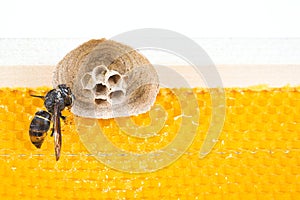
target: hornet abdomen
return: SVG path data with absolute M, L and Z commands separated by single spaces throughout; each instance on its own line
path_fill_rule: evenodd
M 40 111 L 36 112 L 34 117 L 32 121 L 31 122 L 29 132 L 31 142 L 38 148 L 40 148 L 45 138 L 50 127 L 51 115 L 51 114 L 45 111 Z

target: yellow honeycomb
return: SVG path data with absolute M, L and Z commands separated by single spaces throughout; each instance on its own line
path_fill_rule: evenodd
M 209 91 L 199 88 L 178 90 L 184 94 L 196 94 L 200 111 L 199 125 L 195 139 L 191 146 L 180 158 L 170 165 L 153 173 L 132 174 L 111 169 L 91 156 L 82 143 L 75 128 L 73 115 L 67 110 L 62 113 L 67 117 L 66 122 L 62 122 L 63 143 L 60 161 L 55 161 L 52 137 L 48 136 L 41 149 L 36 149 L 29 140 L 28 131 L 29 125 L 34 113 L 38 110 L 44 109 L 42 100 L 30 96 L 29 94 L 45 94 L 50 88 L 43 87 L 34 89 L 26 88 L 0 88 L 0 199 L 161 199 L 300 199 L 300 87 L 291 87 L 258 89 L 248 88 L 226 88 L 226 120 L 219 141 L 210 153 L 203 159 L 199 159 L 199 151 L 207 132 L 211 118 L 211 101 Z M 154 136 L 150 138 L 141 138 L 133 137 L 123 132 L 114 119 L 97 121 L 108 139 L 116 146 L 127 151 L 144 153 L 159 149 L 167 145 L 174 139 L 181 122 L 175 117 L 180 115 L 180 105 L 171 89 L 162 88 L 157 98 L 155 105 L 163 108 L 167 114 L 167 118 L 161 130 Z M 136 126 L 141 127 L 151 124 L 150 113 L 129 118 Z

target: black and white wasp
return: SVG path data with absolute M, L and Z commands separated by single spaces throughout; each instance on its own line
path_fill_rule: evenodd
M 56 89 L 51 90 L 44 96 L 31 95 L 31 96 L 40 98 L 44 100 L 44 105 L 48 111 L 44 111 L 44 110 L 36 112 L 34 117 L 31 122 L 29 130 L 29 134 L 31 142 L 38 148 L 40 148 L 45 138 L 50 127 L 50 122 L 53 121 L 52 135 L 54 138 L 54 145 L 56 160 L 57 161 L 59 160 L 62 142 L 61 129 L 60 122 L 60 118 L 65 119 L 65 117 L 61 115 L 62 110 L 66 107 L 71 107 L 74 101 L 74 96 L 71 91 L 71 89 L 64 84 L 60 84 Z

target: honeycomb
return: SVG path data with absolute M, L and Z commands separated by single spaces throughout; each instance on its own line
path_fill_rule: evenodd
M 91 71 L 93 72 L 85 73 L 85 74 L 81 80 L 82 86 L 84 89 L 85 94 L 88 98 L 91 96 L 95 99 L 95 103 L 98 104 L 102 104 L 103 106 L 107 106 L 107 103 L 111 104 L 115 104 L 123 101 L 124 99 L 125 91 L 123 77 L 116 71 L 107 69 L 107 67 L 103 65 L 101 65 L 96 67 Z
M 91 156 L 82 143 L 75 127 L 74 116 L 67 109 L 62 113 L 68 118 L 62 122 L 63 141 L 60 161 L 55 161 L 53 145 L 53 139 L 48 135 L 41 149 L 37 149 L 31 144 L 28 133 L 29 125 L 36 111 L 44 109 L 42 99 L 30 97 L 30 94 L 44 95 L 50 88 L 43 87 L 39 88 L 0 88 L 0 193 L 1 199 L 160 199 L 300 199 L 300 87 L 264 88 L 225 88 L 226 98 L 226 117 L 223 129 L 218 142 L 210 153 L 205 158 L 199 159 L 199 150 L 206 136 L 211 119 L 212 114 L 210 93 L 205 89 L 200 88 L 188 89 L 176 89 L 186 97 L 186 103 L 191 93 L 196 96 L 200 112 L 199 124 L 196 136 L 192 144 L 180 158 L 164 168 L 154 172 L 137 174 L 124 172 L 112 169 Z M 162 148 L 170 143 L 175 137 L 181 122 L 176 116 L 180 116 L 181 108 L 172 89 L 161 88 L 154 106 L 161 106 L 165 111 L 166 120 L 159 131 L 150 138 L 134 137 L 125 133 L 119 127 L 114 119 L 98 120 L 99 125 L 108 139 L 116 146 L 127 151 L 145 153 Z M 155 119 L 151 119 L 151 112 L 128 118 L 137 127 L 143 127 L 149 125 Z

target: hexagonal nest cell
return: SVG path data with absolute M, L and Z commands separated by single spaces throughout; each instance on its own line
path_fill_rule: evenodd
M 97 98 L 95 98 L 95 104 L 102 106 L 108 106 L 109 102 L 105 99 Z
M 54 86 L 61 84 L 67 84 L 71 89 L 76 99 L 71 110 L 73 113 L 79 116 L 93 118 L 109 118 L 135 115 L 146 112 L 150 109 L 154 102 L 159 88 L 158 76 L 154 68 L 146 58 L 129 46 L 110 40 L 101 39 L 88 41 L 72 51 L 57 65 L 54 73 L 53 82 Z
M 97 83 L 94 87 L 94 92 L 95 96 L 104 95 L 106 96 L 108 91 L 108 87 L 105 85 L 101 83 Z
M 121 77 L 119 74 L 117 74 L 110 76 L 108 79 L 108 83 L 111 85 L 115 85 L 120 81 Z

